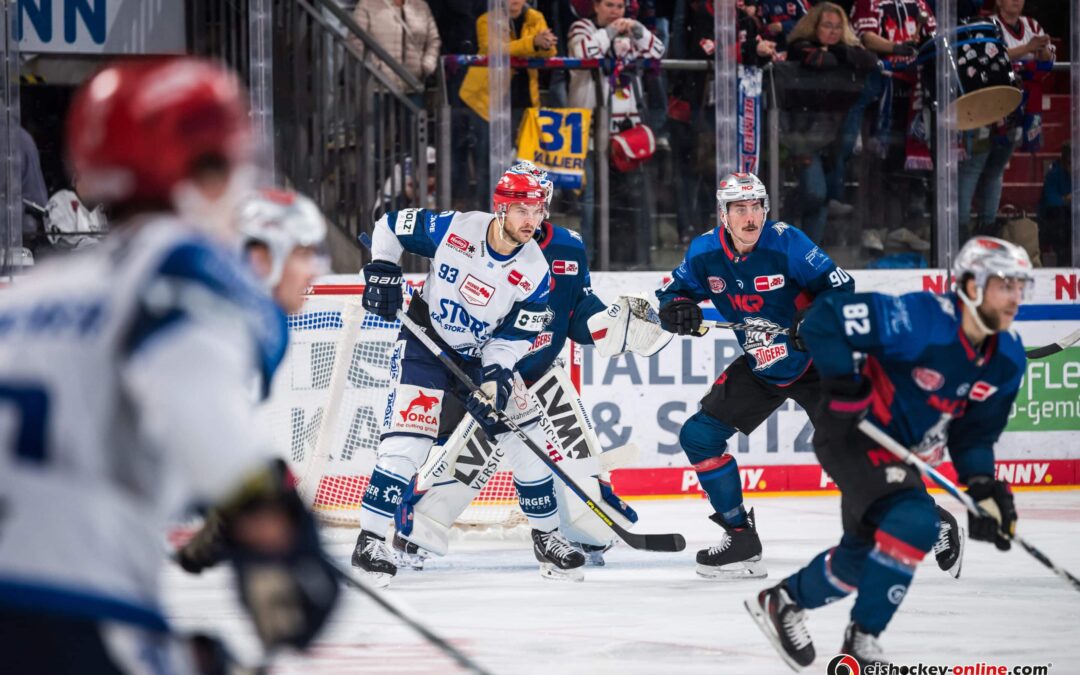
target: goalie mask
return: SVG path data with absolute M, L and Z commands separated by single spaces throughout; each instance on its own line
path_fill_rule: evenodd
M 953 290 L 962 301 L 975 320 L 979 328 L 988 334 L 995 332 L 986 325 L 978 310 L 983 303 L 986 284 L 991 277 L 1024 281 L 1021 293 L 1021 301 L 1028 300 L 1034 286 L 1034 278 L 1032 274 L 1032 264 L 1026 251 L 1022 248 L 1004 240 L 992 237 L 980 236 L 969 240 L 961 249 L 953 265 Z M 964 288 L 968 279 L 974 279 L 976 288 L 974 297 L 969 297 Z

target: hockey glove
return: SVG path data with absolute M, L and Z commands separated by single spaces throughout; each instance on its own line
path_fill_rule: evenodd
M 988 515 L 984 516 L 977 516 L 969 512 L 969 536 L 975 540 L 993 542 L 1000 551 L 1008 551 L 1012 542 L 1001 533 L 1007 533 L 1010 537 L 1014 534 L 1017 517 L 1012 491 L 1008 483 L 985 476 L 977 476 L 969 479 L 967 492 Z
M 174 558 L 181 568 L 191 574 L 200 574 L 203 570 L 215 565 L 228 557 L 228 547 L 224 537 L 225 524 L 220 513 L 217 509 L 210 509 L 206 516 L 203 526 L 195 533 L 189 541 L 176 551 Z
M 377 315 L 387 320 L 392 320 L 403 305 L 402 276 L 402 270 L 399 265 L 386 261 L 376 260 L 367 264 L 364 268 L 365 286 L 362 301 L 364 309 Z
M 268 648 L 285 645 L 303 649 L 310 643 L 325 623 L 339 596 L 339 586 L 333 569 L 322 550 L 314 518 L 301 502 L 283 462 L 277 460 L 271 467 L 251 477 L 231 500 L 220 508 L 224 525 L 224 534 L 237 576 L 241 603 L 246 609 L 263 644 Z
M 808 351 L 806 344 L 803 340 L 800 333 L 802 325 L 810 309 L 810 305 L 797 311 L 793 317 L 789 335 L 788 343 L 794 350 L 804 352 Z
M 681 335 L 696 335 L 701 327 L 703 316 L 700 306 L 693 300 L 683 297 L 677 297 L 659 309 L 659 315 L 661 322 L 661 326 L 664 330 Z
M 905 57 L 912 57 L 917 55 L 918 49 L 916 43 L 909 41 L 906 42 L 894 43 L 892 47 L 892 54 L 896 56 Z
M 814 421 L 815 429 L 823 434 L 828 441 L 839 443 L 854 431 L 860 421 L 865 418 L 871 405 L 872 387 L 868 379 L 862 378 L 835 378 L 822 380 L 822 398 L 818 408 L 818 413 Z
M 513 386 L 513 371 L 498 364 L 491 364 L 483 367 L 482 372 L 482 382 L 478 391 L 469 395 L 465 402 L 465 407 L 472 416 L 482 424 L 492 424 L 499 421 L 495 411 L 503 411 L 508 403 Z

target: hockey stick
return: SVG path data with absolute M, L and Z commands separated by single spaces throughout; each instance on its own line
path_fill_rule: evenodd
M 709 328 L 728 329 L 736 331 L 751 332 L 757 332 L 778 335 L 790 335 L 790 328 L 757 326 L 752 324 L 707 320 L 703 320 L 701 324 L 702 328 Z
M 1027 359 L 1040 359 L 1058 353 L 1074 344 L 1080 340 L 1080 328 L 1069 335 L 1056 342 L 1045 346 L 1035 348 L 1026 352 Z
M 450 657 L 463 668 L 478 675 L 490 675 L 490 673 L 444 639 L 433 632 L 414 617 L 412 612 L 364 580 L 356 577 L 339 567 L 336 563 L 330 562 L 332 568 L 342 582 L 366 595 L 389 613 L 400 620 L 445 654 Z
M 868 420 L 864 419 L 858 425 L 859 430 L 882 446 L 904 462 L 916 468 L 922 475 L 926 476 L 963 504 L 968 511 L 978 516 L 985 517 L 990 516 L 965 492 L 961 491 L 957 485 Z M 1041 551 L 1018 535 L 1006 533 L 1002 531 L 1000 535 L 1018 544 L 1037 560 L 1067 582 L 1076 590 L 1080 591 L 1080 580 L 1062 568 L 1057 566 Z
M 501 410 L 495 410 L 496 415 L 538 458 L 576 494 L 597 517 L 631 547 L 639 550 L 673 552 L 682 551 L 686 544 L 684 537 L 679 533 L 663 534 L 642 534 L 631 532 L 620 525 L 598 504 L 552 460 L 548 453 L 537 446 L 528 435 Z M 451 357 L 444 352 L 423 330 L 402 311 L 398 310 L 397 317 L 407 329 L 424 344 L 471 393 L 479 393 L 479 388 Z

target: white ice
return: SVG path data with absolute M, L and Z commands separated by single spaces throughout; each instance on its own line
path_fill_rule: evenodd
M 755 508 L 770 578 L 732 581 L 704 580 L 695 575 L 694 551 L 718 541 L 721 530 L 707 519 L 707 502 L 700 500 L 636 501 L 640 532 L 683 532 L 688 550 L 673 554 L 637 552 L 621 544 L 607 553 L 607 567 L 588 567 L 584 583 L 555 582 L 540 578 L 531 550 L 523 538 L 493 542 L 462 541 L 444 558 L 431 560 L 423 572 L 400 571 L 388 593 L 415 610 L 431 628 L 495 673 L 713 673 L 768 674 L 789 672 L 746 613 L 741 603 L 765 586 L 779 581 L 839 539 L 838 496 L 752 498 L 747 503 Z M 1003 554 L 987 543 L 969 541 L 959 581 L 938 570 L 930 554 L 918 570 L 912 589 L 880 642 L 893 663 L 1051 665 L 1050 674 L 1080 673 L 1080 595 L 1018 547 Z M 310 653 L 277 655 L 272 662 L 274 673 L 458 673 L 452 662 L 359 593 L 344 588 L 344 601 Z M 190 578 L 173 566 L 166 574 L 167 606 L 178 628 L 218 631 L 245 660 L 258 660 L 260 653 L 234 596 L 231 572 L 221 569 Z M 1018 492 L 1019 532 L 1072 574 L 1080 574 L 1080 491 Z M 839 648 L 852 602 L 849 598 L 809 613 L 809 625 L 818 658 L 807 672 L 822 673 Z M 346 541 L 330 545 L 335 558 L 347 567 L 352 544 Z M 936 498 L 966 522 L 947 494 Z

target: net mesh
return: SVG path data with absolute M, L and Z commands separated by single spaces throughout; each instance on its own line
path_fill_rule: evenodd
M 362 311 L 359 295 L 320 294 L 317 286 L 300 313 L 289 317 L 290 344 L 284 360 L 274 380 L 271 395 L 259 414 L 259 420 L 268 430 L 278 452 L 288 460 L 298 480 L 299 492 L 324 524 L 358 527 L 361 501 L 375 463 L 376 452 L 390 388 L 390 359 L 400 325 Z M 455 525 L 470 527 L 513 526 L 525 521 L 519 509 L 511 473 L 502 466 Z M 351 355 L 347 363 L 337 364 L 338 353 Z

